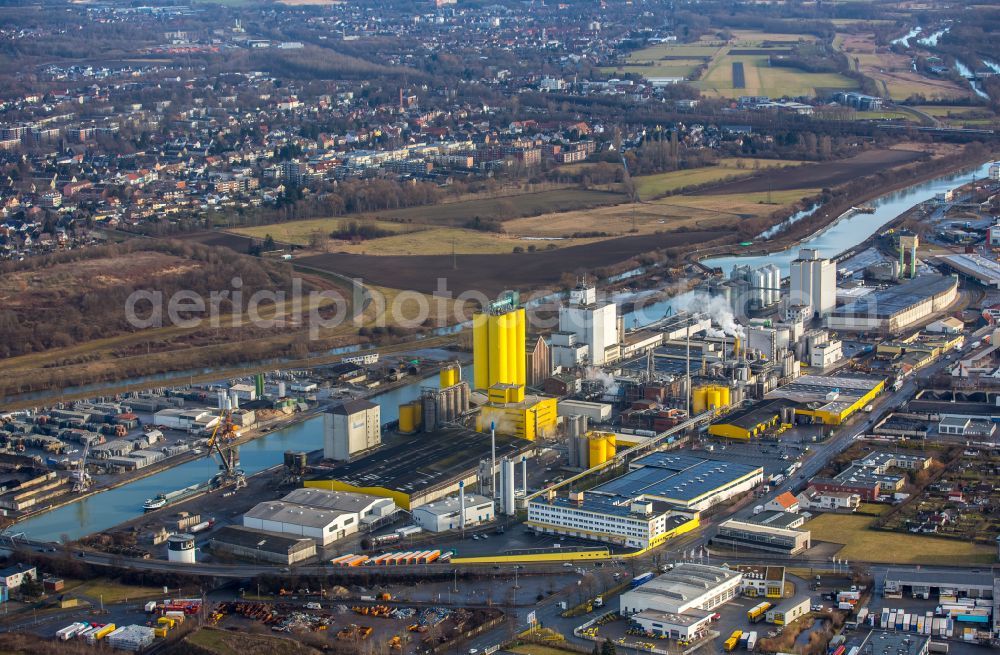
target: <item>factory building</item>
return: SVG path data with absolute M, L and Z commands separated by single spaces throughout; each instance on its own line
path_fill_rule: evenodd
M 392 499 L 371 495 L 340 491 L 334 491 L 312 488 L 300 488 L 292 491 L 280 499 L 284 502 L 312 507 L 317 509 L 348 513 L 356 515 L 358 524 L 363 528 L 382 523 L 391 518 L 398 510 Z
M 511 293 L 491 304 L 485 312 L 473 316 L 474 389 L 484 391 L 497 384 L 526 386 L 525 329 L 526 322 L 524 309 L 517 306 L 519 298 L 516 293 Z
M 527 526 L 540 533 L 569 536 L 644 550 L 658 546 L 670 539 L 697 528 L 700 523 L 697 513 L 680 511 L 668 503 L 641 497 L 633 499 L 607 496 L 596 493 L 574 492 L 568 497 L 539 498 L 529 502 Z
M 476 428 L 479 432 L 495 428 L 498 433 L 513 436 L 530 441 L 554 432 L 558 420 L 556 399 L 526 394 L 525 310 L 518 307 L 518 294 L 511 292 L 489 306 L 485 312 L 475 315 L 473 321 L 474 387 L 479 392 L 486 393 L 487 397 L 477 416 Z
M 603 498 L 617 506 L 625 506 L 638 499 L 664 502 L 674 509 L 689 512 L 699 512 L 746 492 L 763 481 L 763 468 L 734 462 L 707 460 L 692 456 L 665 452 L 658 452 L 630 462 L 630 471 L 589 491 L 588 497 Z
M 712 543 L 737 550 L 749 549 L 775 553 L 791 556 L 797 555 L 811 547 L 811 538 L 810 531 L 796 528 L 784 527 L 734 519 L 729 519 L 720 524 Z
M 316 479 L 306 481 L 303 486 L 310 488 L 354 492 L 393 499 L 398 507 L 411 510 L 421 505 L 458 493 L 459 483 L 464 481 L 467 486 L 477 483 L 480 476 L 480 463 L 491 458 L 491 438 L 489 434 L 477 432 L 456 426 L 445 426 L 433 432 L 394 438 L 373 451 L 349 462 L 336 465 Z M 520 459 L 521 455 L 531 456 L 535 451 L 531 443 L 499 432 L 496 437 L 496 455 L 498 460 L 505 456 Z
M 476 494 L 465 494 L 463 500 L 462 496 L 452 496 L 423 505 L 413 510 L 412 515 L 414 524 L 429 532 L 441 532 L 460 529 L 462 527 L 469 528 L 493 521 L 495 517 L 494 503 L 492 499 Z M 464 500 L 464 520 L 462 509 L 462 501 Z
M 726 438 L 744 440 L 760 437 L 776 429 L 780 426 L 790 424 L 794 403 L 781 399 L 774 399 L 760 402 L 744 409 L 733 412 L 710 425 L 708 430 L 711 435 Z
M 381 441 L 380 406 L 366 400 L 358 399 L 345 402 L 329 411 L 323 413 L 324 445 L 324 458 L 339 461 L 348 461 L 356 454 L 377 448 Z
M 807 375 L 770 392 L 765 397 L 770 400 L 783 399 L 796 404 L 795 412 L 796 416 L 810 417 L 813 421 L 829 425 L 838 425 L 871 402 L 884 389 L 885 379 L 873 376 L 825 376 Z
M 571 368 L 586 365 L 601 366 L 617 360 L 620 356 L 617 311 L 617 305 L 613 302 L 598 302 L 595 287 L 582 282 L 571 290 L 568 306 L 561 307 L 559 311 L 559 335 L 573 335 L 574 339 L 553 340 L 553 365 Z
M 930 318 L 936 314 L 947 310 L 956 301 L 958 290 L 958 277 L 926 274 L 886 289 L 875 291 L 836 309 L 827 317 L 827 326 L 832 330 L 870 332 L 885 334 L 896 334 L 915 324 Z
M 324 547 L 357 531 L 359 522 L 356 513 L 320 509 L 308 506 L 280 501 L 268 501 L 257 504 L 243 515 L 243 526 L 247 528 L 278 533 L 311 538 Z
M 213 533 L 208 545 L 213 553 L 224 554 L 243 559 L 280 564 L 288 566 L 317 556 L 316 541 L 306 537 L 295 537 L 277 533 L 250 529 L 238 526 L 226 526 Z
M 690 610 L 710 611 L 739 596 L 743 575 L 737 571 L 726 568 L 684 562 L 676 565 L 673 570 L 620 595 L 620 611 L 623 616 L 630 616 L 646 610 L 683 614 Z
M 853 461 L 851 466 L 832 477 L 815 477 L 809 480 L 809 486 L 820 492 L 836 492 L 856 495 L 866 501 L 876 500 L 882 495 L 901 491 L 906 481 L 906 476 L 891 473 L 889 469 L 920 470 L 928 468 L 933 460 L 927 456 L 901 453 L 873 452 L 861 459 Z
M 821 258 L 817 249 L 800 249 L 799 257 L 790 263 L 789 305 L 808 305 L 816 316 L 825 317 L 834 309 L 836 302 L 836 264 L 827 259 Z
M 928 655 L 930 649 L 931 637 L 927 635 L 904 632 L 873 630 L 868 633 L 857 652 L 874 655 Z

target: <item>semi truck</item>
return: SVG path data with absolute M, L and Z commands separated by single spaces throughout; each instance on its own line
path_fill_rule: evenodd
M 753 607 L 747 611 L 747 619 L 752 623 L 756 623 L 763 620 L 768 610 L 772 607 L 771 603 L 765 601 Z
M 742 631 L 737 629 L 733 631 L 729 638 L 724 642 L 724 650 L 727 652 L 731 652 L 736 649 L 737 646 L 742 635 Z

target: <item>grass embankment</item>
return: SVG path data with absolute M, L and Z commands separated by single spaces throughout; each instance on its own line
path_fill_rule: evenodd
M 839 551 L 839 555 L 849 560 L 906 564 L 987 564 L 995 561 L 996 551 L 990 546 L 973 544 L 959 540 L 875 530 L 869 529 L 875 517 L 860 515 L 823 514 L 805 523 L 805 529 L 811 530 L 813 541 L 824 541 L 846 545 Z

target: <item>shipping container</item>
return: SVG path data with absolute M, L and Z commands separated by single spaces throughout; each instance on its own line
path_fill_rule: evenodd
M 59 640 L 66 641 L 90 627 L 88 623 L 80 622 L 76 622 L 65 627 L 56 632 L 56 636 Z
M 651 572 L 647 572 L 633 578 L 631 582 L 631 588 L 635 588 L 653 579 L 655 575 Z
M 749 633 L 747 640 L 746 647 L 748 651 L 754 651 L 757 643 L 757 632 L 753 631 Z
M 730 636 L 724 643 L 724 651 L 729 652 L 734 651 L 739 642 L 742 635 L 742 630 L 735 630 Z

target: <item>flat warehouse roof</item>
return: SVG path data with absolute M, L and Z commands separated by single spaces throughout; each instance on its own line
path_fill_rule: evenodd
M 954 277 L 935 274 L 928 274 L 919 276 L 896 286 L 876 291 L 834 310 L 833 317 L 850 317 L 854 316 L 880 318 L 890 318 L 957 285 L 957 281 Z
M 744 429 L 751 430 L 757 426 L 773 419 L 775 415 L 780 415 L 782 409 L 795 404 L 781 398 L 758 403 L 748 408 L 734 412 L 719 419 L 715 423 L 727 425 L 734 425 Z
M 978 279 L 990 285 L 1000 285 L 1000 263 L 977 254 L 954 254 L 941 257 L 941 261 L 953 269 L 962 273 Z
M 412 436 L 390 437 L 375 451 L 354 461 L 337 466 L 317 479 L 337 480 L 356 487 L 381 487 L 406 493 L 414 493 L 464 477 L 478 467 L 479 461 L 490 456 L 491 444 L 490 435 L 461 428 L 448 427 L 429 433 L 422 433 Z M 532 443 L 511 436 L 496 434 L 497 458 L 516 455 L 532 448 Z
M 709 460 L 703 460 L 679 470 L 651 464 L 631 471 L 620 477 L 593 488 L 594 492 L 631 498 L 643 495 L 648 495 L 685 502 L 691 502 L 724 486 L 756 472 L 763 472 L 761 467 L 732 462 Z
M 886 570 L 885 580 L 905 584 L 915 583 L 919 585 L 961 587 L 972 587 L 988 589 L 992 589 L 994 577 L 992 571 L 981 572 L 977 570 L 971 571 L 929 571 L 910 568 L 890 568 Z

